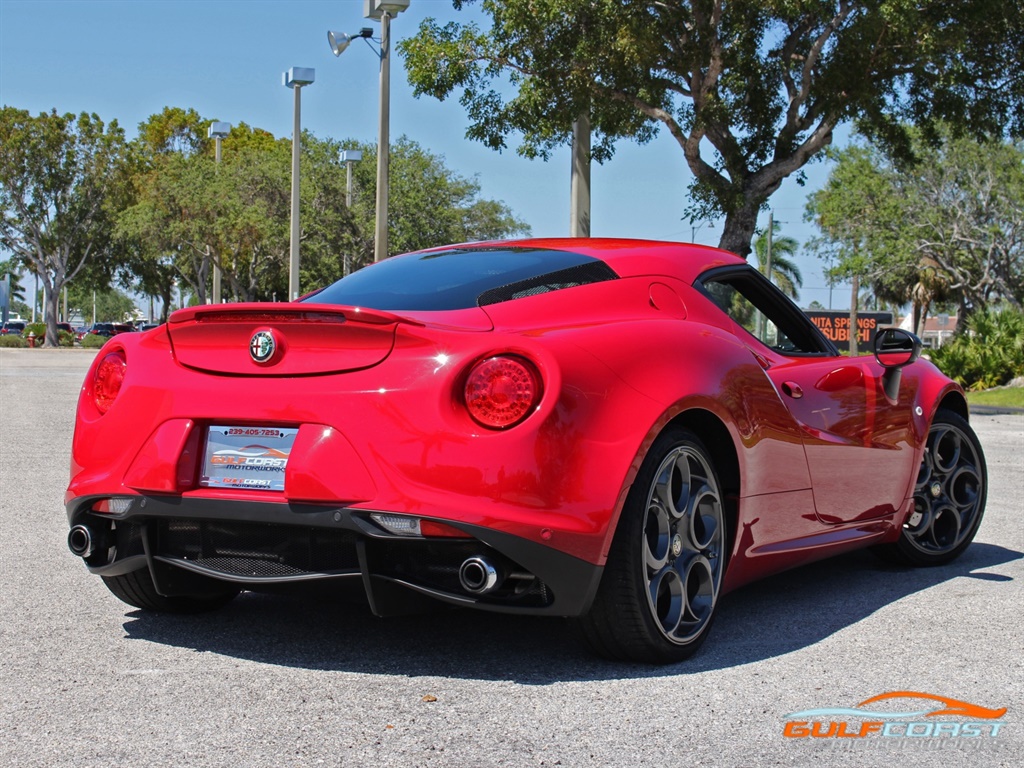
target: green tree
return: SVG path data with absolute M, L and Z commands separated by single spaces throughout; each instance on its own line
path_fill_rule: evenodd
M 810 244 L 823 258 L 835 261 L 830 274 L 835 278 L 866 280 L 878 302 L 893 304 L 914 303 L 915 328 L 920 334 L 931 306 L 954 304 L 963 319 L 974 309 L 1002 300 L 1018 307 L 1024 302 L 1024 152 L 1018 145 L 994 140 L 982 143 L 939 128 L 940 145 L 934 147 L 917 132 L 911 132 L 912 148 L 920 162 L 908 163 L 889 151 L 867 146 L 853 146 L 835 155 L 836 163 L 824 188 L 809 197 L 807 211 L 823 233 Z
M 480 186 L 478 180 L 461 176 L 446 166 L 443 157 L 432 153 L 403 135 L 390 149 L 389 244 L 394 253 L 402 253 L 452 243 L 503 238 L 528 233 L 529 229 L 504 203 L 479 198 Z M 361 231 L 373 233 L 373 207 L 376 191 L 376 146 L 361 145 L 364 160 L 357 166 L 355 178 L 357 197 L 353 205 Z M 364 255 L 372 260 L 373 244 L 371 239 Z
M 34 118 L 26 111 L 6 106 L 0 109 L 0 245 L 40 278 L 45 293 L 44 316 L 47 327 L 45 345 L 58 345 L 57 325 L 61 289 L 89 264 L 109 258 L 116 249 L 111 236 L 115 211 L 123 204 L 126 191 L 123 162 L 125 147 L 123 132 L 114 120 L 107 126 L 96 115 L 43 113 Z
M 510 135 L 522 135 L 520 154 L 546 158 L 555 147 L 568 143 L 573 121 L 588 113 L 594 134 L 592 157 L 600 162 L 611 156 L 615 142 L 624 138 L 646 143 L 661 129 L 668 130 L 683 152 L 693 177 L 688 215 L 692 221 L 726 216 L 720 246 L 745 256 L 749 252 L 758 213 L 785 178 L 797 173 L 829 145 L 838 124 L 856 120 L 864 131 L 900 151 L 908 149 L 904 119 L 928 126 L 941 117 L 974 132 L 1000 133 L 1008 127 L 1024 131 L 1023 81 L 1019 76 L 1024 24 L 1018 0 L 695 0 L 683 3 L 643 0 L 481 0 L 492 28 L 424 20 L 417 33 L 399 44 L 414 92 L 444 99 L 457 92 L 471 122 L 466 135 L 500 151 Z M 453 0 L 457 9 L 473 0 Z
M 213 256 L 200 225 L 211 222 L 210 204 L 218 201 L 211 196 L 209 184 L 214 172 L 207 131 L 210 121 L 191 109 L 166 107 L 139 124 L 138 136 L 131 144 L 132 177 L 135 195 L 133 202 L 118 218 L 117 236 L 129 255 L 121 280 L 147 294 L 160 296 L 167 308 L 175 280 L 184 280 L 205 299 L 205 283 L 212 267 Z
M 195 110 L 176 107 L 166 107 L 138 125 L 138 137 L 131 142 L 129 159 L 134 193 L 133 205 L 138 206 L 129 213 L 124 212 L 118 217 L 117 240 L 123 249 L 123 262 L 117 276 L 122 286 L 159 299 L 162 309 L 162 320 L 166 320 L 176 283 L 184 279 L 166 238 L 159 235 L 158 209 L 146 211 L 146 205 L 161 194 L 153 188 L 160 185 L 161 172 L 182 158 L 205 154 L 212 158 L 212 146 L 207 134 L 211 120 L 202 118 Z M 103 286 L 110 285 L 109 277 Z
M 1024 304 L 1024 147 L 996 139 L 984 142 L 956 136 L 944 128 L 939 131 L 940 144 L 933 145 L 918 137 L 913 150 L 921 162 L 909 165 L 889 153 L 881 159 L 895 174 L 897 195 L 903 203 L 902 228 L 923 269 L 942 289 L 941 293 L 961 305 L 961 316 L 1003 300 L 1018 308 Z
M 170 155 L 174 154 L 187 156 L 208 151 L 212 142 L 207 133 L 212 120 L 202 118 L 193 108 L 185 109 L 178 107 L 165 107 L 162 111 L 151 116 L 139 126 L 138 146 L 152 156 Z
M 836 162 L 824 187 L 807 198 L 807 218 L 813 220 L 822 234 L 809 242 L 808 248 L 831 265 L 827 271 L 829 280 L 847 280 L 851 281 L 850 328 L 856 328 L 860 286 L 862 280 L 872 285 L 875 295 L 907 294 L 915 271 L 912 256 L 900 239 L 901 205 L 895 194 L 894 177 L 876 165 L 877 154 L 868 147 L 854 145 L 835 154 Z M 851 333 L 850 348 L 851 355 L 857 354 L 856 336 Z
M 97 290 L 78 283 L 69 286 L 68 297 L 69 314 L 79 313 L 87 326 L 91 324 L 95 315 L 95 322 L 124 322 L 135 317 L 136 311 L 135 302 L 125 293 L 115 288 L 108 287 Z
M 212 269 L 219 264 L 230 296 L 237 301 L 269 300 L 287 293 L 290 226 L 291 141 L 239 123 L 223 141 L 222 163 L 214 164 L 211 145 L 200 140 L 208 122 L 192 111 L 167 109 L 142 124 L 136 148 L 135 203 L 120 214 L 117 232 L 130 257 L 128 263 L 147 292 L 168 291 L 174 278 L 188 285 L 194 302 L 205 303 Z M 303 291 L 324 285 L 373 259 L 376 147 L 315 137 L 306 131 L 302 138 L 300 197 L 300 282 Z M 479 183 L 448 170 L 442 159 L 403 137 L 391 148 L 390 241 L 397 252 L 469 240 L 499 238 L 528 231 L 503 203 L 479 198 Z M 346 208 L 346 170 L 339 157 L 342 148 L 362 148 L 365 159 L 355 167 L 353 205 Z
M 141 124 L 136 147 L 139 160 L 136 176 L 137 200 L 119 219 L 118 234 L 131 250 L 130 271 L 147 293 L 160 295 L 166 308 L 175 281 L 187 287 L 191 302 L 206 303 L 214 269 L 220 268 L 228 294 L 235 301 L 266 299 L 286 295 L 290 207 L 290 140 L 277 139 L 265 131 L 239 123 L 223 141 L 222 163 L 215 163 L 213 143 L 205 138 L 210 121 L 192 110 L 166 108 Z M 330 147 L 304 132 L 301 185 L 301 247 L 303 267 L 313 264 L 351 227 L 344 203 L 344 170 Z
M 502 202 L 479 198 L 480 186 L 477 180 L 463 177 L 446 166 L 443 157 L 430 152 L 404 136 L 392 144 L 389 153 L 390 175 L 389 210 L 389 246 L 394 253 L 403 253 L 453 243 L 504 238 L 528 234 L 530 228 Z M 376 145 L 347 141 L 341 147 L 362 150 L 363 160 L 354 167 L 353 182 L 352 229 L 346 234 L 336 254 L 348 255 L 353 269 L 372 262 L 374 251 L 374 212 L 376 189 Z M 342 273 L 342 263 L 325 259 L 311 284 L 321 285 L 337 279 Z

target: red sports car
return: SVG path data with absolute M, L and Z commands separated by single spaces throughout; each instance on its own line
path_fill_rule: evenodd
M 594 651 L 615 658 L 667 663 L 689 656 L 704 641 L 723 593 L 767 574 L 863 546 L 914 566 L 948 562 L 968 547 L 982 519 L 987 485 L 985 464 L 961 388 L 923 359 L 917 337 L 893 328 L 878 333 L 874 357 L 845 358 L 789 300 L 745 261 L 714 248 L 647 241 L 557 239 L 463 244 L 389 258 L 290 304 L 213 305 L 180 310 L 154 331 L 115 336 L 96 357 L 80 396 L 67 501 L 70 548 L 120 599 L 142 609 L 185 612 L 221 607 L 242 590 L 355 590 L 381 616 L 446 604 L 504 612 L 576 617 Z

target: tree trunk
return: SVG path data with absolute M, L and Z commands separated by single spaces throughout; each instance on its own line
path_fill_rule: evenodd
M 756 229 L 757 219 L 761 201 L 754 202 L 750 201 L 741 208 L 727 215 L 723 232 L 719 242 L 719 248 L 736 254 L 745 259 L 751 251 L 751 243 Z
M 927 321 L 927 317 L 930 309 L 931 303 L 930 301 L 924 301 L 921 306 L 920 313 L 916 320 L 914 332 L 919 338 L 923 339 Z
M 173 292 L 173 284 L 169 282 L 161 286 L 160 291 L 160 295 L 162 306 L 160 322 L 164 324 L 167 320 L 170 312 Z
M 60 291 L 55 282 L 52 287 L 48 281 L 44 281 L 44 317 L 46 328 L 44 340 L 44 346 L 51 347 L 59 347 L 59 336 L 57 325 L 59 313 Z

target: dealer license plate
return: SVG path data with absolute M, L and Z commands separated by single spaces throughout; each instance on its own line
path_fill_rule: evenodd
M 279 491 L 284 490 L 285 470 L 296 434 L 299 430 L 292 428 L 214 425 L 208 428 L 202 476 L 200 482 L 202 486 Z

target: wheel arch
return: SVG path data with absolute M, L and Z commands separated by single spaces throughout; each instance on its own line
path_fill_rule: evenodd
M 710 455 L 715 470 L 719 475 L 725 507 L 728 538 L 726 552 L 732 551 L 738 524 L 739 502 L 741 487 L 741 478 L 738 454 L 731 434 L 723 421 L 715 414 L 702 408 L 691 408 L 678 414 L 666 424 L 663 430 L 672 427 L 681 427 L 689 430 L 698 436 Z
M 937 404 L 936 410 L 948 410 L 953 412 L 960 416 L 969 422 L 969 410 L 967 402 L 964 396 L 960 391 L 952 390 L 945 394 Z
M 658 619 L 656 607 L 643 605 L 645 592 L 636 577 L 638 547 L 631 550 L 628 544 L 644 533 L 644 515 L 624 516 L 622 508 L 610 530 L 613 540 L 594 601 L 587 613 L 580 617 L 580 627 L 585 641 L 599 654 L 616 659 L 665 663 L 679 661 L 695 652 L 707 636 L 713 617 L 710 613 L 696 620 L 700 625 L 699 630 L 670 650 L 656 646 Z M 734 438 L 725 421 L 713 411 L 692 403 L 689 408 L 664 414 L 662 420 L 652 427 L 633 465 L 640 469 L 624 489 L 624 493 L 633 494 L 638 477 L 653 479 L 660 461 L 649 465 L 652 471 L 644 473 L 642 466 L 652 458 L 664 457 L 661 451 L 672 446 L 672 441 L 681 437 L 688 446 L 685 450 L 694 452 L 693 440 L 697 440 L 717 478 L 723 502 L 724 540 L 720 541 L 722 566 L 718 590 L 725 582 L 729 567 L 729 554 L 734 547 L 740 483 L 740 468 Z M 652 589 L 648 574 L 646 590 Z

